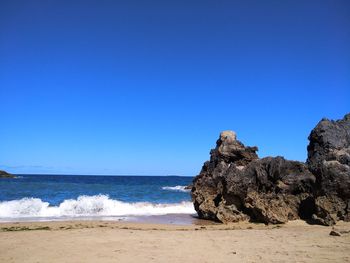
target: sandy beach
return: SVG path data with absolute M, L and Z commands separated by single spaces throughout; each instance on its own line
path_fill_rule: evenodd
M 67 222 L 0 223 L 0 262 L 350 262 L 350 223 L 339 222 L 334 228 L 315 225 L 309 225 L 302 221 L 293 221 L 283 225 L 269 225 L 244 223 L 225 225 L 179 225 L 125 222 L 89 221 L 65 221 Z M 333 228 L 341 233 L 341 237 L 328 235 Z

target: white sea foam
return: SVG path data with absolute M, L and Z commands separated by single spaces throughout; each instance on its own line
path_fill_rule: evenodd
M 111 199 L 105 195 L 95 195 L 93 196 L 80 196 L 76 199 L 70 199 L 63 202 L 58 206 L 50 206 L 48 202 L 44 202 L 38 198 L 25 198 L 18 200 L 0 202 L 0 218 L 20 218 L 55 217 L 104 216 L 131 216 L 154 215 L 179 214 L 193 214 L 195 213 L 192 202 L 184 202 L 172 204 L 155 204 L 147 202 L 141 202 L 129 203 Z
M 179 185 L 175 186 L 165 186 L 161 188 L 164 190 L 176 191 L 185 192 L 189 192 L 190 190 L 191 189 L 186 189 L 187 186 L 184 186 Z

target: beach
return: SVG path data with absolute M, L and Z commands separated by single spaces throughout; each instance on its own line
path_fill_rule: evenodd
M 153 223 L 151 219 L 149 222 L 87 221 L 36 222 L 0 223 L 0 262 L 350 262 L 350 223 L 340 222 L 334 227 L 328 227 L 316 225 L 309 225 L 299 220 L 292 221 L 282 225 L 269 225 L 248 223 L 222 224 L 206 224 L 200 223 L 181 225 Z M 339 232 L 342 236 L 333 236 L 329 234 L 333 229 Z

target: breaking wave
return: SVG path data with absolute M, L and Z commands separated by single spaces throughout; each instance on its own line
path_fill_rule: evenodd
M 187 186 L 184 186 L 178 185 L 176 186 L 165 186 L 161 188 L 164 190 L 176 191 L 185 192 L 190 192 L 190 189 L 186 189 Z
M 195 212 L 192 202 L 185 202 L 170 204 L 155 204 L 147 202 L 141 202 L 129 203 L 111 199 L 106 195 L 101 195 L 87 196 L 83 195 L 75 199 L 64 200 L 59 206 L 52 206 L 47 202 L 45 202 L 38 198 L 25 198 L 18 200 L 0 202 L 0 219 L 3 218 L 54 217 L 104 216 L 131 216 L 154 215 L 179 214 L 194 214 Z

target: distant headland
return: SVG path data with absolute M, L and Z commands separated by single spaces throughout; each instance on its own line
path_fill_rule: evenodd
M 0 178 L 14 178 L 15 176 L 5 171 L 1 170 L 0 171 Z

